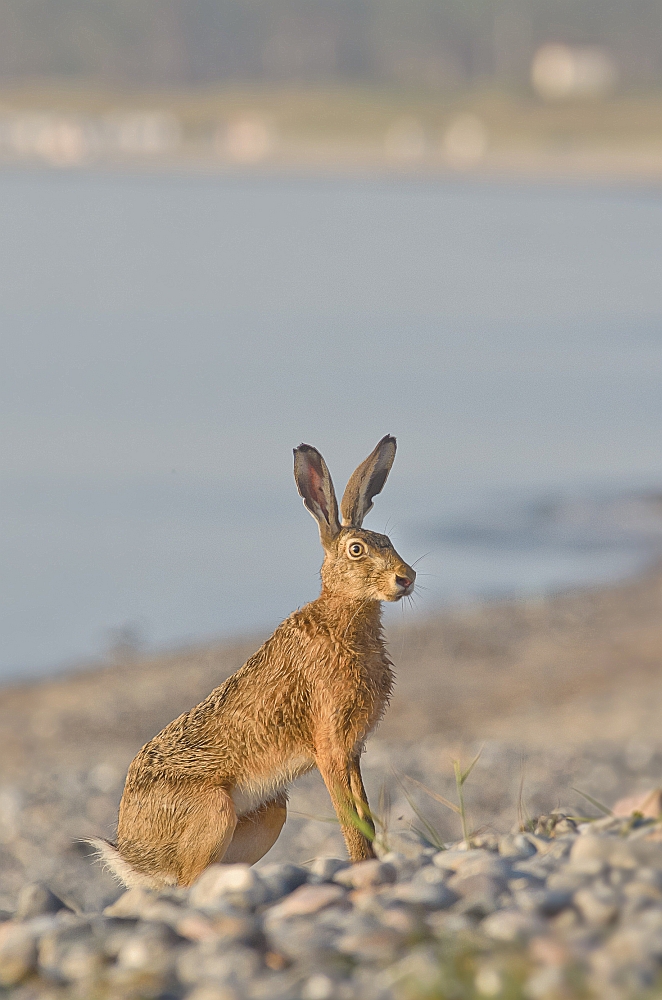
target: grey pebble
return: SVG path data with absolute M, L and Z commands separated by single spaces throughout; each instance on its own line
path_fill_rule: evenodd
M 349 863 L 345 860 L 343 860 L 333 857 L 317 857 L 310 863 L 309 868 L 312 877 L 321 881 L 330 881 L 336 873 L 342 869 L 349 867 Z
M 466 875 L 461 871 L 451 877 L 448 881 L 448 888 L 453 891 L 456 895 L 464 898 L 485 895 L 499 896 L 507 887 L 507 882 L 505 878 L 477 872 Z
M 244 864 L 233 864 L 227 865 L 215 864 L 207 868 L 190 890 L 189 899 L 191 906 L 205 910 L 213 910 L 228 903 L 241 908 L 251 908 L 267 902 L 269 898 L 269 889 L 262 880 L 257 870 Z
M 137 928 L 122 944 L 117 955 L 117 962 L 119 967 L 126 970 L 133 970 L 159 977 L 168 975 L 173 971 L 176 957 L 176 945 L 180 942 L 176 935 L 168 928 L 163 925 L 147 923 Z
M 36 967 L 37 961 L 37 938 L 30 928 L 19 924 L 10 925 L 6 924 L 0 930 L 0 986 L 11 987 L 15 986 L 28 976 Z
M 433 864 L 442 869 L 452 871 L 458 870 L 468 859 L 478 856 L 488 855 L 487 851 L 478 850 L 452 849 L 453 848 L 438 852 L 432 858 Z
M 411 880 L 395 886 L 391 892 L 392 898 L 414 905 L 418 905 L 432 909 L 445 909 L 454 903 L 458 898 L 459 894 L 450 888 L 444 872 L 433 866 L 428 866 L 419 870 Z
M 388 840 L 393 850 L 378 849 L 379 858 L 353 865 L 339 858 L 319 857 L 304 866 L 286 863 L 210 866 L 191 889 L 157 893 L 142 889 L 128 890 L 101 914 L 76 916 L 42 883 L 24 887 L 14 918 L 0 923 L 0 985 L 20 992 L 19 1000 L 40 1000 L 65 989 L 82 996 L 174 998 L 184 1000 L 401 1000 L 413 980 L 423 993 L 443 990 L 439 960 L 449 942 L 477 941 L 486 961 L 501 947 L 528 947 L 532 956 L 549 950 L 583 966 L 595 995 L 620 999 L 655 982 L 662 969 L 662 855 L 659 841 L 645 839 L 651 830 L 628 827 L 622 820 L 587 827 L 581 834 L 551 815 L 540 827 L 541 832 L 483 836 L 478 847 L 456 846 L 437 852 L 410 834 Z M 525 991 L 530 1000 L 543 1000 L 564 988 L 563 960 L 555 959 L 529 977 Z
M 573 902 L 588 924 L 602 927 L 614 921 L 618 915 L 620 898 L 614 889 L 602 883 L 598 883 L 579 890 L 574 894 Z
M 239 992 L 236 988 L 228 984 L 218 984 L 207 983 L 198 986 L 186 994 L 186 1000 L 244 1000 L 244 994 Z
M 623 893 L 626 903 L 626 907 L 624 915 L 628 918 L 638 912 L 651 906 L 658 906 L 662 905 L 662 890 L 650 882 L 634 880 L 625 885 L 623 889 Z
M 495 940 L 507 942 L 522 942 L 535 935 L 543 933 L 545 929 L 545 923 L 538 917 L 530 913 L 524 913 L 516 909 L 502 909 L 485 917 L 480 926 L 483 933 Z
M 402 937 L 395 929 L 386 927 L 374 927 L 376 928 L 346 934 L 337 939 L 336 946 L 339 952 L 350 955 L 357 960 L 369 962 L 385 962 L 393 960 L 398 949 L 402 942 Z
M 524 859 L 536 853 L 536 848 L 533 843 L 522 834 L 518 832 L 516 835 L 508 834 L 499 838 L 498 847 L 499 854 L 503 857 L 508 858 L 517 858 Z
M 265 916 L 265 922 L 267 926 L 293 917 L 310 916 L 320 911 L 326 907 L 345 903 L 347 895 L 343 887 L 333 884 L 324 883 L 317 885 L 302 885 L 279 903 L 268 910 Z
M 383 847 L 378 842 L 375 846 L 380 860 L 391 860 L 392 854 L 405 860 L 414 861 L 420 864 L 434 856 L 436 850 L 418 836 L 414 831 L 408 830 L 389 832 Z
M 335 943 L 340 935 L 338 927 L 300 917 L 269 926 L 267 936 L 268 944 L 271 950 L 293 961 L 300 961 L 306 966 L 323 960 L 325 956 L 332 956 L 335 951 Z
M 523 913 L 537 913 L 547 916 L 553 916 L 570 906 L 573 900 L 573 893 L 569 891 L 554 890 L 546 888 L 528 888 L 514 893 L 514 899 L 517 906 Z
M 63 909 L 67 909 L 66 904 L 46 886 L 41 883 L 30 883 L 22 887 L 18 895 L 16 911 L 13 917 L 17 920 L 27 920 L 37 916 L 55 913 Z
M 101 942 L 95 938 L 90 929 L 73 927 L 59 933 L 54 931 L 41 938 L 39 945 L 39 967 L 47 977 L 64 983 L 94 979 L 104 966 L 107 959 Z
M 275 901 L 287 895 L 306 882 L 309 876 L 309 871 L 301 866 L 288 863 L 273 863 L 262 866 L 258 871 L 259 876 L 269 893 L 268 902 Z
M 337 872 L 334 876 L 334 882 L 347 887 L 356 888 L 364 888 L 389 884 L 396 881 L 397 873 L 395 866 L 389 863 L 374 859 L 361 862 L 350 867 Z
M 578 889 L 584 886 L 591 877 L 573 867 L 566 865 L 556 871 L 551 872 L 547 878 L 546 883 L 548 890 L 573 893 Z
M 177 971 L 181 981 L 188 985 L 204 982 L 225 985 L 239 989 L 251 980 L 260 970 L 262 964 L 258 955 L 254 950 L 244 947 L 236 946 L 231 949 L 220 947 L 214 942 L 209 942 L 199 946 L 189 947 L 182 951 L 177 960 Z

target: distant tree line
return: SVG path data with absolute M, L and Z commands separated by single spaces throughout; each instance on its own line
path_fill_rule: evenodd
M 527 80 L 532 53 L 547 41 L 602 45 L 611 52 L 625 85 L 650 85 L 662 82 L 662 0 L 0 0 L 0 77 L 5 80 L 56 76 L 152 86 L 257 80 L 287 83 L 353 81 L 443 89 L 486 80 L 519 85 Z

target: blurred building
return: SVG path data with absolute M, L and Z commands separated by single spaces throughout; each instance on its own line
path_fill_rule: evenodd
M 98 159 L 160 157 L 175 153 L 181 144 L 181 131 L 179 123 L 175 117 L 165 112 L 120 112 L 99 116 L 13 110 L 0 112 L 0 160 L 39 161 L 55 166 L 78 166 Z
M 489 81 L 528 84 L 531 62 L 541 46 L 558 45 L 581 53 L 590 77 L 590 51 L 606 53 L 625 84 L 650 85 L 662 81 L 662 0 L 587 0 L 575 5 L 563 0 L 483 0 L 479 3 L 458 3 L 454 0 L 272 0 L 266 5 L 245 0 L 111 0 L 30 0 L 0 0 L 0 80 L 64 77 L 118 84 L 169 85 L 252 79 L 299 83 L 324 80 L 358 81 L 439 88 Z

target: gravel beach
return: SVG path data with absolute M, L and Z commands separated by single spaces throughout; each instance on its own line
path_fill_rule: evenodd
M 81 838 L 112 835 L 126 767 L 139 747 L 173 717 L 205 696 L 255 649 L 261 638 L 121 662 L 0 692 L 0 985 L 16 997 L 190 997 L 195 1000 L 366 998 L 525 997 L 532 998 L 655 996 L 662 969 L 662 836 L 656 795 L 621 818 L 603 814 L 624 796 L 646 793 L 661 784 L 662 636 L 662 573 L 658 567 L 636 581 L 525 602 L 498 602 L 451 610 L 392 629 L 388 638 L 397 673 L 397 690 L 383 724 L 369 742 L 363 767 L 371 804 L 380 821 L 379 860 L 350 868 L 320 776 L 310 775 L 292 788 L 289 819 L 277 844 L 256 868 L 222 866 L 209 870 L 189 892 L 125 894 L 92 860 Z M 461 841 L 460 818 L 437 797 L 457 803 L 453 759 L 467 766 L 480 750 L 481 756 L 463 788 L 472 847 Z

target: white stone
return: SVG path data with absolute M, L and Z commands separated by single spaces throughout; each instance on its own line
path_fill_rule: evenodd
M 324 880 L 329 880 L 340 870 L 348 867 L 349 863 L 345 860 L 333 857 L 317 857 L 309 864 L 309 868 L 312 874 Z
M 311 915 L 332 904 L 345 901 L 346 893 L 339 885 L 326 884 L 318 885 L 304 885 L 298 888 L 277 905 L 267 911 L 266 918 L 268 922 L 272 922 L 297 916 Z
M 397 872 L 394 866 L 386 862 L 382 862 L 376 859 L 372 859 L 355 864 L 348 868 L 338 872 L 334 877 L 334 881 L 342 885 L 355 888 L 363 888 L 388 884 L 395 882 L 397 877 Z
M 481 923 L 481 930 L 489 937 L 495 940 L 510 942 L 517 942 L 526 940 L 530 937 L 542 932 L 545 926 L 543 921 L 530 913 L 523 913 L 518 910 L 501 910 L 488 915 Z
M 246 864 L 233 864 L 231 865 L 213 865 L 206 869 L 190 890 L 190 904 L 201 909 L 212 908 L 225 899 L 232 897 L 234 902 L 239 895 L 250 905 L 257 905 L 265 900 L 267 892 L 255 870 Z

